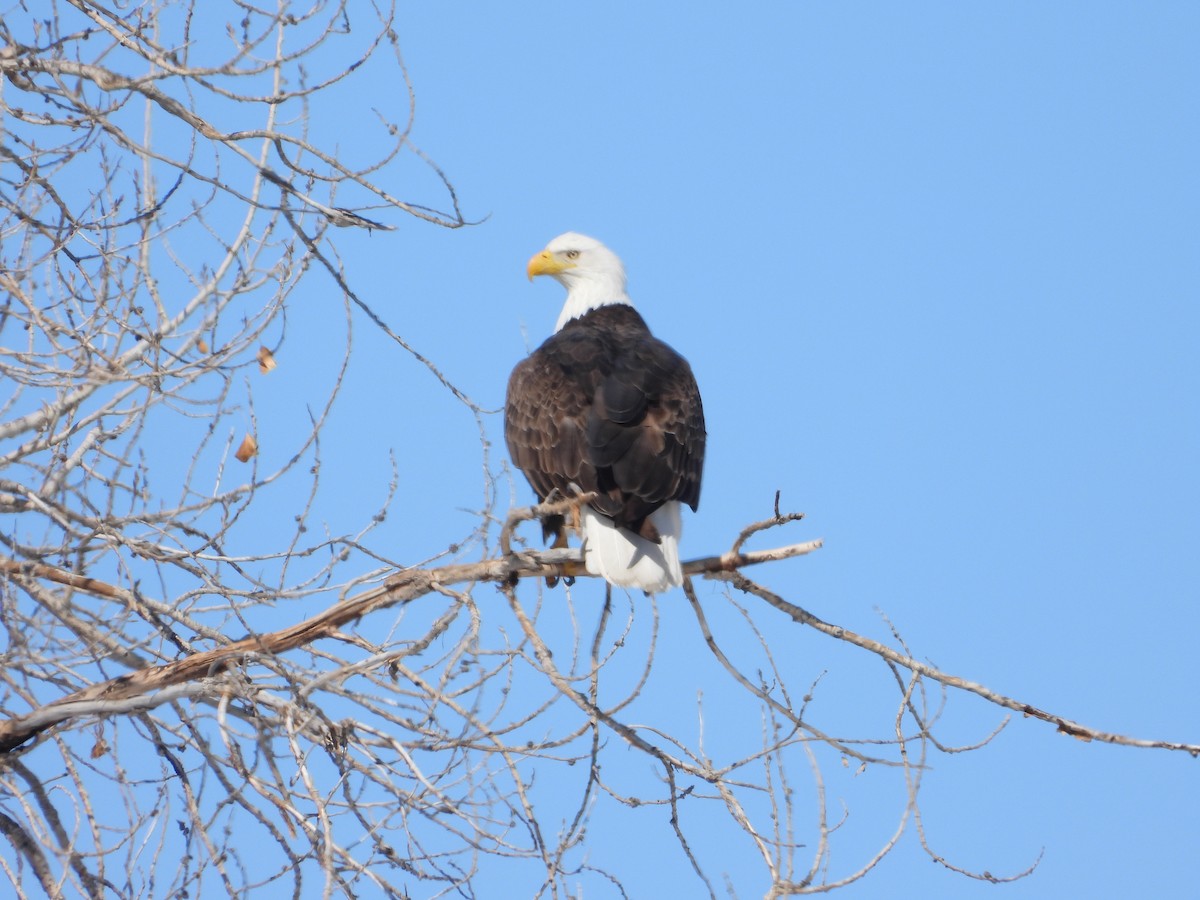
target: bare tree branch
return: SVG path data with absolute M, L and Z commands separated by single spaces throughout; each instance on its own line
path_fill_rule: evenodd
M 825 622 L 802 608 L 787 601 L 738 573 L 716 573 L 712 577 L 727 581 L 740 590 L 753 594 L 789 616 L 796 622 L 813 628 L 831 637 L 855 645 L 916 674 L 960 690 L 975 694 L 996 705 L 1054 725 L 1059 732 L 1086 741 L 1097 741 L 1133 747 L 1182 751 L 1194 756 L 1200 755 L 1200 744 L 1137 738 L 1098 730 L 1038 708 L 1031 704 L 1009 697 L 962 677 L 951 675 L 896 651 L 876 641 L 839 626 Z
M 769 897 L 828 891 L 868 876 L 913 822 L 928 857 L 962 876 L 996 882 L 1028 875 L 1038 863 L 1004 876 L 959 866 L 932 846 L 919 803 L 931 756 L 981 749 L 1004 724 L 962 747 L 939 736 L 942 710 L 960 690 L 1083 739 L 1198 754 L 1200 746 L 1102 733 L 918 661 L 894 627 L 888 645 L 824 621 L 747 577 L 744 569 L 813 553 L 819 539 L 748 551 L 747 543 L 802 517 L 780 512 L 740 530 L 727 552 L 686 562 L 686 604 L 609 589 L 587 576 L 579 549 L 532 550 L 522 525 L 588 499 L 500 511 L 505 470 L 489 457 L 493 418 L 353 280 L 352 248 L 364 230 L 395 241 L 400 221 L 453 229 L 468 224 L 451 181 L 412 141 L 415 95 L 401 52 L 394 5 L 139 1 L 117 8 L 89 0 L 49 0 L 48 10 L 16 4 L 0 22 L 0 377 L 11 389 L 0 396 L 0 874 L 13 896 L 446 896 L 501 882 L 513 896 L 571 897 L 599 889 L 630 896 L 623 858 L 603 855 L 590 839 L 597 821 L 635 826 L 687 880 L 680 893 L 745 892 L 711 861 L 713 841 L 751 868 Z M 464 532 L 434 551 L 414 552 L 410 510 L 395 510 L 404 458 L 392 452 L 389 481 L 327 503 L 342 460 L 330 458 L 332 410 L 352 388 L 356 329 L 364 326 L 421 368 L 447 410 L 467 410 L 478 430 L 482 501 Z M 822 679 L 780 651 L 796 634 L 775 612 L 886 664 L 878 683 L 896 712 L 852 735 L 834 731 L 813 714 Z M 834 851 L 850 813 L 839 803 L 847 780 L 870 768 L 904 794 L 878 843 L 848 867 Z M 669 672 L 658 658 L 661 625 L 677 615 L 696 621 L 695 671 Z M 315 371 L 297 417 L 284 416 L 272 392 L 298 357 Z M 682 678 L 696 703 L 655 702 L 663 678 Z M 358 105 L 352 142 L 326 112 Z M 392 87 L 380 106 L 362 107 L 362 81 Z M 735 704 L 707 701 L 705 684 L 735 691 Z M 701 603 L 690 578 L 724 583 Z M 317 328 L 320 346 L 296 338 Z M 548 593 L 543 578 L 567 581 Z

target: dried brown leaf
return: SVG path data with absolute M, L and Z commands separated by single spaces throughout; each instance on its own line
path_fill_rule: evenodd
M 235 454 L 237 460 L 244 463 L 248 461 L 258 453 L 258 446 L 256 438 L 252 434 L 247 434 Z
M 277 364 L 271 351 L 264 346 L 260 346 L 257 353 L 257 358 L 261 374 L 267 374 L 276 368 Z

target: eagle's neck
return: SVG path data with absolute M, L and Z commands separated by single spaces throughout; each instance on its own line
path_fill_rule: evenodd
M 624 277 L 592 278 L 568 284 L 568 294 L 554 330 L 559 332 L 570 320 L 582 317 L 592 310 L 608 305 L 633 305 L 625 290 Z

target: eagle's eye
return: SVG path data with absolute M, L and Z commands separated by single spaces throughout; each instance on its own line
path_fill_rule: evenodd
M 581 251 L 573 249 L 565 252 L 565 256 L 569 259 L 573 260 L 579 257 Z

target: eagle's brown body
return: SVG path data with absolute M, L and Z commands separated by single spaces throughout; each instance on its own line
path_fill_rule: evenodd
M 664 504 L 675 500 L 696 509 L 699 503 L 706 434 L 700 394 L 687 360 L 651 334 L 640 314 L 627 304 L 601 306 L 567 323 L 513 370 L 507 390 L 505 431 L 508 448 L 515 465 L 523 471 L 540 499 L 595 491 L 591 507 L 617 525 L 657 544 L 659 535 L 648 517 Z M 562 517 L 544 524 L 547 534 L 562 530 Z

